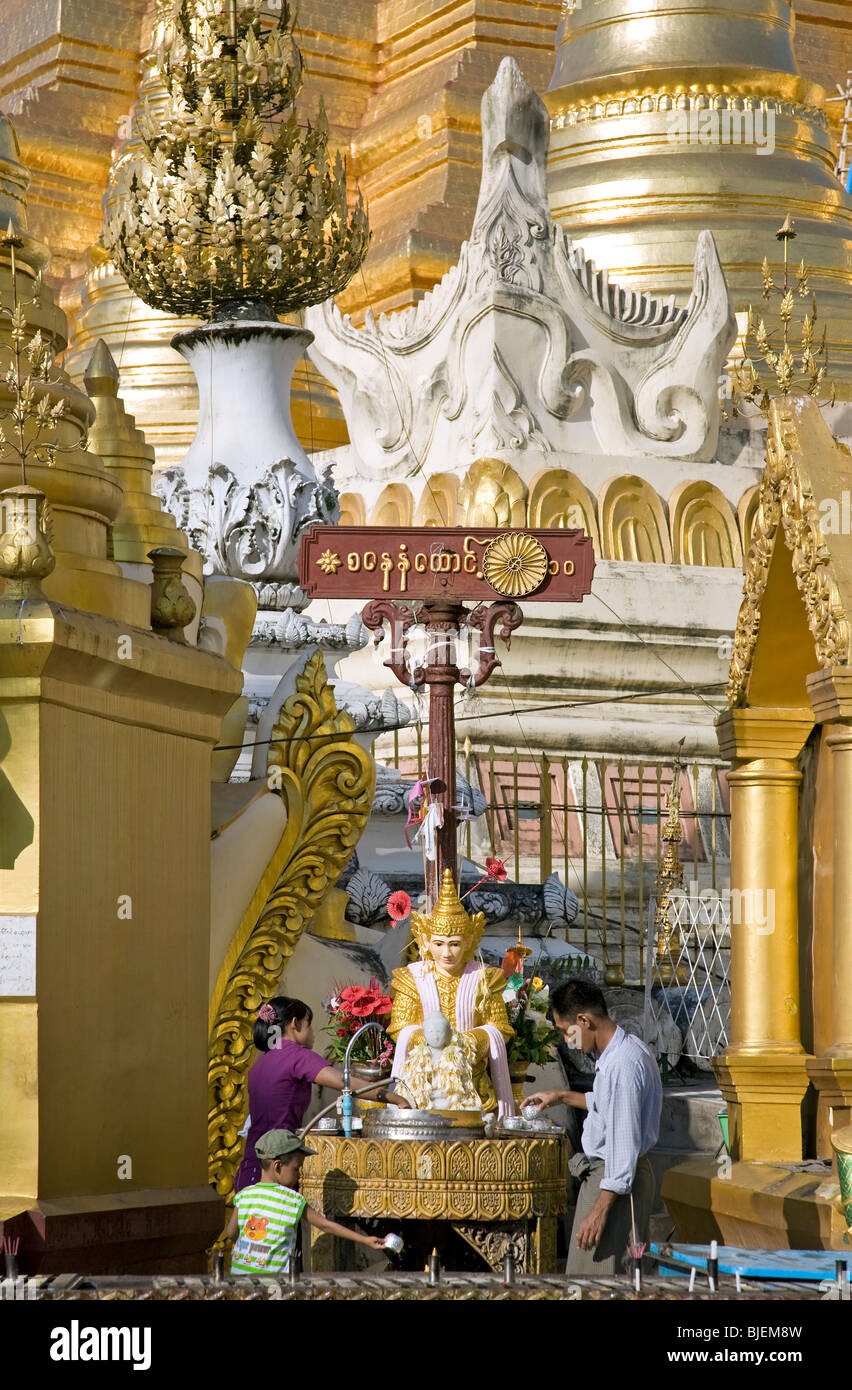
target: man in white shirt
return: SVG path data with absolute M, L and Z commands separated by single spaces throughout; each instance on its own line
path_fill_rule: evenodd
M 588 1111 L 582 1134 L 583 1154 L 573 1156 L 570 1170 L 582 1180 L 572 1231 L 566 1273 L 573 1275 L 610 1275 L 626 1269 L 626 1250 L 634 1229 L 637 1241 L 646 1242 L 656 1182 L 647 1155 L 659 1137 L 663 1087 L 656 1062 L 647 1045 L 623 1030 L 609 1015 L 602 991 L 594 984 L 572 978 L 554 989 L 550 1000 L 554 1022 L 570 1046 L 598 1056 L 592 1092 L 548 1091 L 524 1099 L 537 1102 L 540 1111 L 561 1102 Z

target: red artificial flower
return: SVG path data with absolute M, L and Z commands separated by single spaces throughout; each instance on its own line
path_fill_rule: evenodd
M 372 999 L 368 999 L 351 1005 L 350 1012 L 353 1018 L 364 1020 L 368 1019 L 373 1015 L 374 1007 Z
M 486 872 L 488 878 L 500 882 L 505 881 L 507 877 L 507 871 L 505 867 L 507 860 L 502 861 L 496 858 L 488 857 L 486 860 Z
M 336 1030 L 337 1036 L 342 1037 L 348 1035 L 349 1029 L 345 1027 L 341 1027 Z
M 341 991 L 340 995 L 341 1005 L 344 1011 L 348 1012 L 352 1012 L 355 1005 L 359 1005 L 371 997 L 371 992 L 362 986 L 352 985 Z
M 387 914 L 393 921 L 402 921 L 410 915 L 412 905 L 410 896 L 404 891 L 400 890 L 391 894 L 387 903 Z

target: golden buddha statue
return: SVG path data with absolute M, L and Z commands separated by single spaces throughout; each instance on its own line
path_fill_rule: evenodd
M 470 1061 L 474 1086 L 485 1112 L 497 1110 L 501 1118 L 514 1112 L 505 1045 L 512 1032 L 502 995 L 506 980 L 500 968 L 488 968 L 473 959 L 483 931 L 485 917 L 481 912 L 469 917 L 459 900 L 451 870 L 444 871 L 440 894 L 431 915 L 412 912 L 412 933 L 420 951 L 420 961 L 392 972 L 393 1009 L 388 1030 L 396 1044 L 393 1077 L 403 1078 L 408 1057 L 423 1047 L 423 1021 L 438 1012 L 451 1024 Z

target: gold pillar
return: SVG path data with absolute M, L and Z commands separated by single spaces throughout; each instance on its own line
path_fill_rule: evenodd
M 833 854 L 832 859 L 833 893 L 831 922 L 815 921 L 815 931 L 830 933 L 833 968 L 831 986 L 831 1042 L 824 1052 L 809 1063 L 809 1074 L 818 1092 L 817 1153 L 819 1157 L 831 1157 L 831 1133 L 852 1123 L 852 676 L 845 667 L 824 670 L 808 678 L 808 690 L 816 715 L 823 723 L 836 725 L 824 741 L 831 751 L 833 791 Z
M 0 1233 L 21 1242 L 21 1272 L 203 1272 L 206 1247 L 221 1227 L 221 1205 L 207 1181 L 205 1064 L 210 940 L 210 762 L 223 717 L 242 687 L 242 673 L 217 655 L 160 637 L 149 630 L 47 600 L 40 586 L 55 564 L 44 529 L 44 497 L 31 488 L 14 488 L 0 496 L 6 527 L 0 542 L 0 807 L 0 927 L 6 948 L 0 965 Z
M 721 750 L 736 764 L 729 776 L 731 793 L 731 1039 L 724 1056 L 716 1060 L 716 1071 L 728 1106 L 731 1149 L 737 1159 L 798 1160 L 802 1158 L 802 1104 L 808 1085 L 805 1054 L 800 1037 L 798 945 L 797 853 L 799 784 L 798 757 L 813 723 L 802 711 L 728 710 L 719 718 L 717 729 Z

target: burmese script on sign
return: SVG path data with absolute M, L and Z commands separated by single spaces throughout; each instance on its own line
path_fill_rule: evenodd
M 529 597 L 535 601 L 577 601 L 590 591 L 594 562 L 592 541 L 580 530 L 527 531 L 450 528 L 381 528 L 314 526 L 304 533 L 300 555 L 300 584 L 310 595 L 321 597 L 395 597 L 424 598 L 444 594 L 460 598 Z

